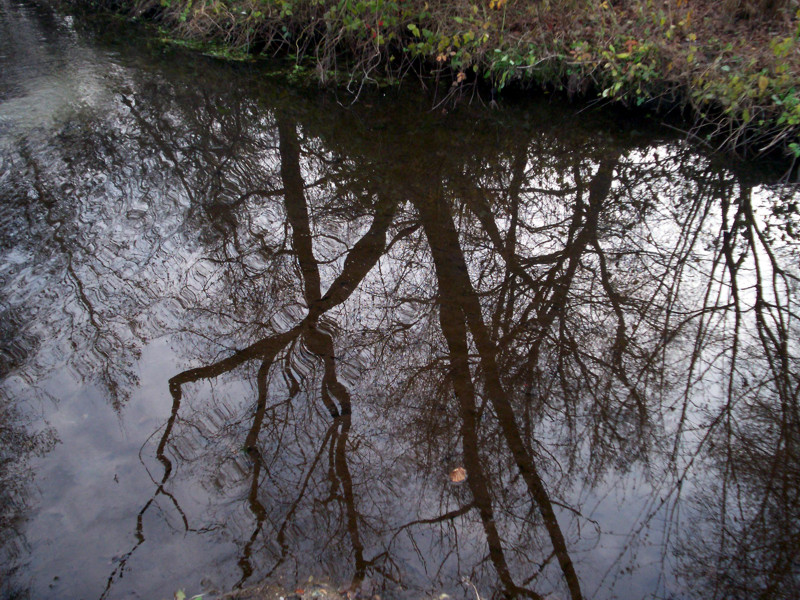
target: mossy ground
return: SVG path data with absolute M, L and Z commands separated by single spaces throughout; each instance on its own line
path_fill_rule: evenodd
M 336 74 L 347 73 L 350 82 L 395 81 L 410 77 L 447 83 L 454 98 L 483 83 L 500 92 L 510 86 L 524 89 L 543 88 L 569 95 L 653 109 L 663 114 L 678 112 L 693 136 L 747 156 L 781 153 L 791 159 L 800 159 L 800 0 L 540 0 L 174 0 L 94 0 L 106 6 L 156 21 L 178 38 L 212 45 L 216 53 L 227 56 L 286 55 L 321 82 L 342 81 Z

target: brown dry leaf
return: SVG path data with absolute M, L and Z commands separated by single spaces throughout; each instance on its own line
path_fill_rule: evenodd
M 466 470 L 462 467 L 457 467 L 451 471 L 449 476 L 452 483 L 460 483 L 466 480 L 467 474 Z

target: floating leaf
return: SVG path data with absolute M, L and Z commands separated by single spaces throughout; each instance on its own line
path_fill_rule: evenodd
M 466 470 L 462 467 L 457 467 L 451 471 L 449 476 L 452 483 L 461 483 L 466 480 L 467 474 Z

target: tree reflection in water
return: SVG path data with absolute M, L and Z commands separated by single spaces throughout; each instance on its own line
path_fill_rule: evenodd
M 708 158 L 666 143 L 653 145 L 593 129 L 564 133 L 547 119 L 515 128 L 479 121 L 469 129 L 452 117 L 422 116 L 411 126 L 379 102 L 348 111 L 311 101 L 220 91 L 212 78 L 187 92 L 141 75 L 130 82 L 103 126 L 54 142 L 68 175 L 41 168 L 39 156 L 19 150 L 12 159 L 19 168 L 17 212 L 43 234 L 32 241 L 53 265 L 49 286 L 68 286 L 75 295 L 49 319 L 69 314 L 75 371 L 100 379 L 120 411 L 136 381 L 133 362 L 146 340 L 169 331 L 189 368 L 171 378 L 172 415 L 140 452 L 154 482 L 151 499 L 137 509 L 133 543 L 111 572 L 104 595 L 110 597 L 132 556 L 147 547 L 145 515 L 157 511 L 179 531 L 223 537 L 236 544 L 236 586 L 317 573 L 353 589 L 365 582 L 392 595 L 457 589 L 464 576 L 486 597 L 610 597 L 633 585 L 662 597 L 799 597 L 797 279 L 790 192 L 762 187 L 746 173 L 717 167 Z M 97 215 L 97 198 L 110 190 L 138 229 L 129 248 L 109 249 L 87 223 L 120 221 L 119 213 Z M 87 181 L 108 170 L 108 180 L 72 189 L 72 201 L 51 191 L 66 179 Z M 468 472 L 465 485 L 450 484 L 446 473 L 460 465 Z M 30 360 L 28 373 L 41 373 L 48 365 Z

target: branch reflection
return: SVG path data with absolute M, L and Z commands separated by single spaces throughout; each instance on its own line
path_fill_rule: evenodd
M 104 596 L 110 596 L 148 542 L 148 518 L 181 535 L 205 536 L 236 547 L 231 586 L 325 575 L 349 590 L 366 588 L 394 597 L 460 589 L 466 578 L 483 597 L 598 598 L 645 590 L 657 597 L 776 597 L 798 590 L 798 481 L 797 247 L 792 237 L 791 192 L 762 186 L 746 172 L 718 167 L 710 159 L 664 140 L 649 144 L 599 128 L 563 133 L 548 114 L 529 126 L 479 120 L 466 128 L 457 115 L 400 118 L 378 101 L 347 111 L 321 101 L 221 90 L 224 85 L 172 86 L 149 78 L 129 81 L 105 127 L 56 144 L 71 177 L 87 181 L 108 169 L 108 180 L 59 195 L 56 169 L 42 168 L 40 156 L 21 148 L 10 159 L 21 169 L 3 185 L 16 191 L 9 209 L 32 228 L 29 252 L 47 257 L 54 313 L 71 316 L 65 339 L 77 350 L 70 360 L 78 372 L 99 380 L 119 410 L 136 382 L 135 357 L 148 340 L 168 333 L 185 369 L 170 378 L 171 416 L 142 448 L 141 461 L 153 474 L 151 495 L 136 511 L 133 538 L 108 578 Z M 132 232 L 112 253 L 88 223 L 101 221 Z M 37 318 L 46 295 L 27 305 L 6 285 L 3 301 Z M 111 190 L 124 210 L 92 211 L 98 196 Z M 49 366 L 32 358 L 25 365 L 30 381 Z M 463 486 L 447 479 L 456 466 L 467 471 Z M 106 166 L 128 164 L 125 176 Z M 35 355 L 39 340 L 25 342 Z

